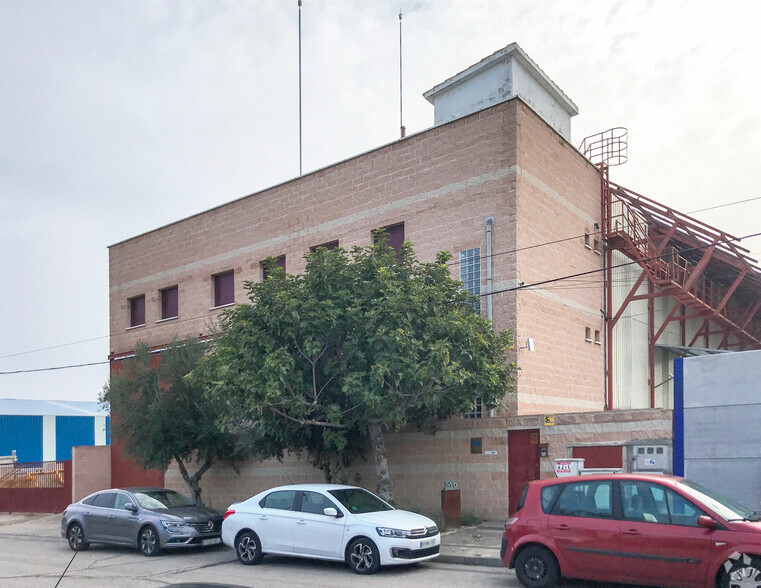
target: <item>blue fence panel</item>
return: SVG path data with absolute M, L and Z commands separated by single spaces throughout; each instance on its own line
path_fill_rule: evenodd
M 73 446 L 90 446 L 95 445 L 94 417 L 64 416 L 56 416 L 56 460 L 71 460 Z
M 0 415 L 0 455 L 11 455 L 12 451 L 16 450 L 17 461 L 22 462 L 42 461 L 43 455 L 42 445 L 43 441 L 43 416 L 19 415 Z

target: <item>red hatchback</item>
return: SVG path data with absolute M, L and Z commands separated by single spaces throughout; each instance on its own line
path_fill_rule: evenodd
M 599 581 L 681 587 L 761 588 L 761 513 L 754 512 L 688 479 L 663 475 L 611 474 L 577 476 L 534 481 L 526 486 L 516 511 L 506 524 L 502 542 L 501 555 L 504 565 L 515 570 L 519 580 L 527 587 L 547 587 L 553 585 L 561 576 Z

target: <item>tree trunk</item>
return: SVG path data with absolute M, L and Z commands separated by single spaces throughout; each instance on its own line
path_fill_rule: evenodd
M 368 427 L 375 460 L 377 481 L 377 488 L 378 494 L 383 500 L 393 503 L 393 483 L 388 472 L 387 455 L 384 438 L 380 421 L 376 419 L 369 420 Z
M 211 466 L 214 462 L 208 457 L 205 462 L 193 476 L 190 476 L 184 463 L 178 456 L 173 457 L 177 463 L 184 481 L 191 492 L 193 500 L 200 506 L 205 506 L 201 497 L 202 490 L 200 486 L 200 480 L 203 475 Z

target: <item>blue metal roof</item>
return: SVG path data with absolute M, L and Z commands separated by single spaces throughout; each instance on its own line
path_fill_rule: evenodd
M 16 399 L 0 399 L 0 415 L 25 415 L 42 416 L 46 415 L 63 416 L 108 416 L 110 411 L 102 408 L 98 402 L 90 401 L 63 401 Z

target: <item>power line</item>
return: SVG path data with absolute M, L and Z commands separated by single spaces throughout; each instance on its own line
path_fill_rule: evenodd
M 564 280 L 574 278 L 590 275 L 604 271 L 632 265 L 637 265 L 644 261 L 649 261 L 673 255 L 667 252 L 658 255 L 645 258 L 635 261 L 627 262 L 611 266 L 608 268 L 597 268 L 595 269 L 541 281 L 530 284 L 521 284 L 517 286 L 487 293 L 478 294 L 484 296 L 521 290 L 531 288 Z M 746 236 L 720 240 L 718 242 L 726 243 L 761 236 L 761 232 L 747 235 Z M 680 253 L 705 249 L 716 245 L 716 242 L 680 250 Z
M 757 197 L 754 197 L 738 201 L 732 202 L 710 207 L 692 211 L 691 211 L 686 214 L 693 214 L 706 211 L 713 210 L 730 206 L 743 203 L 759 200 L 761 200 L 761 196 Z
M 109 334 L 104 336 L 96 337 L 88 339 L 66 343 L 26 351 L 0 356 L 0 359 L 3 359 L 29 354 L 60 348 L 79 344 L 104 339 L 109 337 Z
M 42 368 L 31 369 L 0 372 L 0 375 L 6 375 L 26 373 L 42 372 L 51 371 L 74 368 L 86 367 L 98 365 L 109 364 L 109 360 L 104 361 L 94 362 L 88 363 Z

